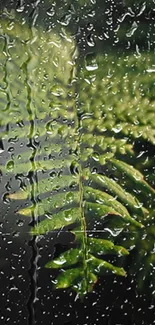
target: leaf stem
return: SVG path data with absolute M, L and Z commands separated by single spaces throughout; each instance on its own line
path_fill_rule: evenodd
M 82 263 L 84 274 L 84 280 L 82 283 L 81 294 L 82 296 L 88 292 L 88 269 L 87 265 L 88 255 L 88 251 L 87 246 L 88 248 L 87 241 L 87 229 L 85 215 L 85 209 L 84 194 L 83 181 L 83 177 L 81 159 L 81 135 L 82 137 L 81 129 L 82 131 L 81 124 L 81 117 L 78 113 L 78 90 L 75 89 L 74 94 L 75 92 L 76 99 L 75 97 L 74 114 L 74 118 L 75 128 L 76 132 L 75 133 L 76 151 L 78 167 L 79 177 L 79 194 L 80 214 L 80 218 L 82 238 L 82 248 L 83 256 Z M 74 82 L 73 76 L 75 75 L 75 65 L 73 65 L 73 68 L 71 72 L 71 79 L 70 77 L 71 82 L 71 86 L 76 85 Z

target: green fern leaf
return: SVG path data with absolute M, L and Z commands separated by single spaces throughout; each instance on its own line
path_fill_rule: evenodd
M 128 179 L 133 182 L 135 187 L 147 192 L 153 198 L 155 192 L 144 180 L 142 174 L 124 161 L 129 156 L 135 154 L 130 139 L 125 138 L 126 132 L 131 133 L 134 126 L 136 132 L 145 125 L 141 110 L 137 110 L 137 129 L 135 117 L 133 113 L 141 94 L 128 106 L 130 95 L 126 104 L 120 106 L 120 94 L 115 96 L 118 86 L 114 79 L 100 77 L 102 69 L 97 70 L 95 78 L 83 67 L 77 79 L 75 75 L 75 63 L 71 57 L 75 49 L 75 44 L 71 38 L 63 39 L 50 33 L 46 33 L 41 30 L 29 29 L 24 25 L 14 23 L 13 28 L 10 21 L 1 21 L 0 28 L 2 37 L 0 41 L 3 48 L 2 63 L 4 67 L 2 82 L 0 121 L 1 119 L 1 136 L 5 146 L 10 140 L 24 143 L 24 148 L 18 154 L 12 153 L 8 161 L 1 165 L 2 174 L 24 175 L 22 177 L 29 175 L 30 184 L 26 183 L 21 190 L 7 194 L 11 200 L 29 200 L 27 207 L 19 209 L 18 214 L 32 218 L 33 225 L 30 232 L 32 236 L 42 235 L 72 225 L 72 231 L 75 235 L 74 248 L 69 249 L 56 258 L 46 264 L 46 268 L 61 269 L 54 283 L 56 288 L 66 288 L 71 287 L 82 297 L 93 289 L 99 275 L 113 274 L 121 276 L 126 276 L 125 270 L 102 259 L 105 254 L 109 255 L 124 256 L 129 254 L 128 249 L 124 244 L 115 245 L 115 238 L 106 234 L 108 229 L 121 232 L 132 229 L 137 233 L 144 228 L 143 221 L 149 216 L 149 212 L 145 207 L 143 202 L 139 201 L 138 195 L 130 192 L 130 186 L 122 184 L 119 178 L 117 182 L 115 178 L 119 172 L 125 173 Z M 148 124 L 151 129 L 149 141 L 154 144 L 152 113 L 153 114 L 151 103 L 148 107 Z M 98 227 L 103 229 L 104 237 L 96 238 L 94 232 Z M 102 60 L 107 62 L 107 58 L 98 57 L 98 65 L 102 66 Z M 118 62 L 115 67 L 113 74 L 118 73 Z M 107 166 L 111 169 L 114 176 L 109 175 Z M 80 87 L 78 96 L 74 85 Z M 132 132 L 132 138 L 136 139 L 136 133 Z M 104 71 L 109 73 L 107 64 Z M 109 102 L 114 106 L 109 110 Z M 147 101 L 147 92 L 143 104 Z M 133 58 L 128 62 L 131 66 Z M 124 95 L 129 95 L 126 89 Z M 37 222 L 40 216 L 42 221 Z M 141 136 L 145 139 L 143 132 Z

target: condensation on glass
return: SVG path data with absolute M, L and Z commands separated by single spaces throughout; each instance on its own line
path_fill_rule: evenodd
M 155 176 L 154 163 L 155 146 L 154 43 L 154 21 L 155 5 L 154 1 L 113 1 L 87 0 L 25 1 L 1 1 L 0 8 L 0 134 L 0 172 L 1 190 L 0 242 L 1 324 L 38 325 L 44 324 L 93 325 L 140 324 L 151 325 L 155 323 L 154 308 L 155 282 L 154 278 L 155 260 L 154 231 Z

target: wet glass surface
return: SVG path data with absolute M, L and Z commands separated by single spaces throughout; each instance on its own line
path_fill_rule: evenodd
M 154 168 L 155 140 L 155 116 L 154 75 L 155 71 L 154 52 L 154 29 L 155 7 L 154 1 L 118 1 L 82 0 L 73 2 L 67 0 L 15 1 L 1 1 L 0 8 L 0 148 L 0 190 L 1 194 L 0 235 L 0 324 L 38 325 L 45 324 L 108 325 L 141 324 L 150 325 L 155 323 L 154 308 L 155 284 L 154 272 L 155 266 L 155 248 L 154 244 L 155 222 L 155 172 Z

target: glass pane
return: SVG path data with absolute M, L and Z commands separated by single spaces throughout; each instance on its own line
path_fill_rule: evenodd
M 87 0 L 73 1 L 65 0 L 23 1 L 14 1 L 0 1 L 0 43 L 1 47 L 0 62 L 0 161 L 1 193 L 0 242 L 1 324 L 50 324 L 93 324 L 122 324 L 154 324 L 154 297 L 155 291 L 154 270 L 155 266 L 154 227 L 155 177 L 154 162 L 155 146 L 154 43 L 154 17 L 155 5 L 154 1 L 114 1 Z

